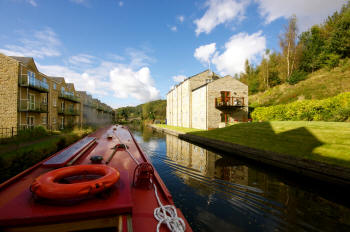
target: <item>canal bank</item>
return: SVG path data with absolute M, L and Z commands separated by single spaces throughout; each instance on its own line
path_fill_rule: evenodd
M 172 129 L 160 127 L 156 125 L 148 125 L 158 131 L 164 132 L 176 136 L 181 139 L 201 146 L 232 155 L 236 155 L 270 165 L 319 180 L 323 182 L 339 185 L 346 188 L 350 185 L 350 168 L 332 164 L 326 163 L 311 159 L 298 157 L 286 154 L 254 148 L 234 143 L 206 137 L 193 134 L 176 131 Z M 311 154 L 312 149 L 310 151 Z
M 313 231 L 317 232 L 324 231 L 350 231 L 350 204 L 348 200 L 349 192 L 335 186 L 328 187 L 324 183 L 308 178 L 303 178 L 290 172 L 284 172 L 278 168 L 235 156 L 211 150 L 166 133 L 162 133 L 147 127 L 140 128 L 131 128 L 136 139 L 150 159 L 172 195 L 175 203 L 181 209 L 194 231 L 210 232 L 217 231 Z

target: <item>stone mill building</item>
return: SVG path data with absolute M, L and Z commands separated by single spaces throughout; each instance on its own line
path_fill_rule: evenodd
M 238 122 L 243 122 L 248 120 L 248 86 L 242 83 L 229 75 L 222 77 L 208 70 L 205 71 L 186 79 L 167 93 L 167 125 L 191 128 L 204 129 L 208 129 L 222 127 L 229 123 Z

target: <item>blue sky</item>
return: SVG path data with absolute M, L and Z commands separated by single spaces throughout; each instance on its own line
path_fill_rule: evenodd
M 209 62 L 213 70 L 223 76 L 243 72 L 244 59 L 248 59 L 253 63 L 259 62 L 266 48 L 278 50 L 278 37 L 291 14 L 297 15 L 299 28 L 302 32 L 315 23 L 321 23 L 327 16 L 340 9 L 345 0 L 296 0 L 292 1 L 264 0 L 207 0 L 201 1 L 179 0 L 141 0 L 137 1 L 95 0 L 0 0 L 0 52 L 8 55 L 29 56 L 34 57 L 40 71 L 48 75 L 65 77 L 68 82 L 73 82 L 77 90 L 85 90 L 114 108 L 129 105 L 136 105 L 151 100 L 164 99 L 170 88 L 185 77 L 191 76 L 208 68 Z

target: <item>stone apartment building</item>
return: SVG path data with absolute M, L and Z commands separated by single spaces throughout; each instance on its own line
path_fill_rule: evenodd
M 167 95 L 167 124 L 170 125 L 191 128 L 205 129 L 216 128 L 223 126 L 228 123 L 236 121 L 247 121 L 248 117 L 248 86 L 242 83 L 230 76 L 221 77 L 209 70 L 203 72 L 186 79 L 170 91 Z
M 84 122 L 90 119 L 84 119 L 82 103 L 85 99 L 75 89 L 73 83 L 66 83 L 64 77 L 50 77 L 40 72 L 37 67 L 32 57 L 12 57 L 4 55 L 0 53 L 0 128 L 16 128 L 25 128 L 39 126 L 43 126 L 51 129 L 63 129 L 68 127 L 85 125 Z M 108 123 L 112 122 L 114 110 L 110 107 L 104 104 L 102 109 L 105 114 L 103 122 Z M 97 117 L 97 105 L 95 105 L 96 110 L 96 119 Z M 90 96 L 91 101 L 96 100 Z

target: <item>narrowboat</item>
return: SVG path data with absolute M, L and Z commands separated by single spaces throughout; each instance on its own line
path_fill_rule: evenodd
M 172 197 L 159 175 L 127 127 L 119 125 L 114 125 L 98 130 L 68 147 L 51 156 L 0 185 L 0 231 L 49 231 L 123 231 L 127 232 L 168 231 L 193 231 L 181 211 L 175 207 Z

